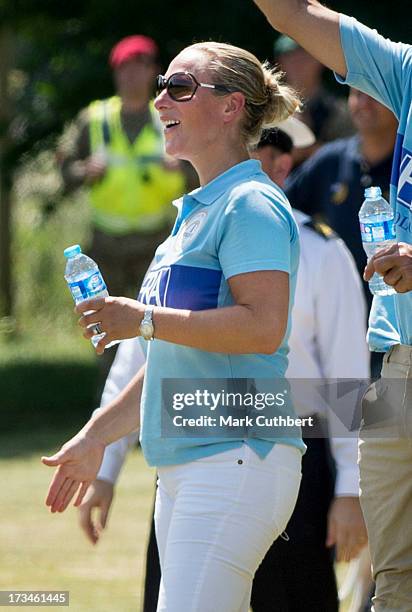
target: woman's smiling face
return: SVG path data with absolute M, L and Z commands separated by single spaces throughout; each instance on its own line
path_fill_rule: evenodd
M 158 95 L 155 101 L 155 107 L 158 111 L 164 128 L 166 153 L 175 157 L 193 162 L 197 159 L 211 154 L 219 139 L 224 138 L 223 125 L 223 110 L 225 103 L 225 96 L 217 96 L 212 89 L 198 87 L 192 99 L 188 101 L 181 102 L 173 100 L 165 89 Z M 181 52 L 171 63 L 165 75 L 166 79 L 177 72 L 188 72 L 194 75 L 199 82 L 213 84 L 213 78 L 207 68 L 209 60 L 208 55 L 201 51 L 188 48 Z

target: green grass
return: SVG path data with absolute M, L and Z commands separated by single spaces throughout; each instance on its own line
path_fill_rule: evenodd
M 96 547 L 89 544 L 77 524 L 77 510 L 71 507 L 62 514 L 51 514 L 44 505 L 44 499 L 53 470 L 42 465 L 39 458 L 43 454 L 56 449 L 68 436 L 54 432 L 46 435 L 0 439 L 3 457 L 0 461 L 0 481 L 2 485 L 0 536 L 0 555 L 2 570 L 0 574 L 0 590 L 70 590 L 70 608 L 76 612 L 105 611 L 127 612 L 141 610 L 141 603 L 144 559 L 154 487 L 154 472 L 146 466 L 140 452 L 132 452 L 121 476 L 107 530 Z
M 70 590 L 70 609 L 76 612 L 140 612 L 142 604 L 145 555 L 154 491 L 154 471 L 147 467 L 140 451 L 131 452 L 120 477 L 108 525 L 99 543 L 94 547 L 86 540 L 77 523 L 77 510 L 71 506 L 62 514 L 51 514 L 43 503 L 53 470 L 40 464 L 40 456 L 55 450 L 75 432 L 71 430 L 66 432 L 46 431 L 34 434 L 0 437 L 0 481 L 2 485 L 0 536 L 0 590 Z M 337 571 L 342 578 L 347 568 L 342 565 Z M 341 612 L 348 610 L 347 606 L 342 606 Z

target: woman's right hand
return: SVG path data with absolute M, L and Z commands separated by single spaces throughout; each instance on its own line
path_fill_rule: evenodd
M 42 457 L 42 462 L 48 466 L 58 466 L 50 484 L 45 504 L 50 507 L 51 512 L 62 512 L 66 509 L 73 497 L 77 494 L 74 505 L 79 507 L 89 486 L 95 480 L 103 458 L 104 444 L 90 434 L 83 430 L 63 445 L 57 453 L 49 457 Z

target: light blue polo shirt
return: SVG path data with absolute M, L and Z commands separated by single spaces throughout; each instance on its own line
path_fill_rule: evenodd
M 248 160 L 231 168 L 206 185 L 174 202 L 179 212 L 171 235 L 157 250 L 153 262 L 144 279 L 138 298 L 143 303 L 195 311 L 225 307 L 235 304 L 227 282 L 230 277 L 243 273 L 266 270 L 277 270 L 290 273 L 290 310 L 293 302 L 299 255 L 298 230 L 285 195 L 262 171 L 260 161 Z M 141 444 L 148 464 L 157 466 L 183 463 L 241 446 L 245 441 L 263 458 L 277 440 L 257 439 L 166 437 L 161 433 L 162 380 L 184 378 L 200 380 L 205 379 L 261 378 L 272 379 L 283 376 L 287 367 L 289 326 L 280 348 L 273 355 L 255 354 L 229 354 L 208 352 L 156 339 L 148 343 L 146 370 L 141 407 Z M 304 451 L 305 447 L 299 437 L 287 438 L 282 436 L 280 442 L 294 446 Z
M 394 209 L 396 234 L 396 240 L 412 244 L 412 110 L 412 45 L 392 42 L 352 18 L 341 15 L 340 20 L 341 39 L 348 70 L 346 81 L 337 75 L 339 81 L 350 85 L 372 96 L 390 109 L 400 121 L 393 162 L 390 191 L 390 201 Z M 370 318 L 368 336 L 371 349 L 384 352 L 394 344 L 412 345 L 412 292 L 386 297 L 374 297 Z

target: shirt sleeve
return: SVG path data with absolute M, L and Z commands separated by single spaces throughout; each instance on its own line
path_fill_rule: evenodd
M 291 245 L 298 242 L 298 232 L 291 213 L 288 209 L 288 205 L 281 203 L 280 194 L 278 201 L 274 187 L 272 196 L 269 186 L 267 191 L 254 189 L 232 198 L 225 211 L 218 238 L 217 251 L 223 274 L 226 279 L 237 274 L 265 270 L 277 270 L 291 273 L 294 263 L 291 259 Z M 287 199 L 282 195 L 286 204 Z
M 335 75 L 339 82 L 350 85 L 370 95 L 391 109 L 399 120 L 407 73 L 412 69 L 412 46 L 402 43 L 397 43 L 385 38 L 377 32 L 360 23 L 351 17 L 340 15 L 340 27 L 341 41 L 347 66 L 347 75 L 345 80 L 340 75 Z
M 111 368 L 102 394 L 101 405 L 96 412 L 111 402 L 126 386 L 144 363 L 145 359 L 138 337 L 120 342 L 115 359 Z M 111 444 L 106 447 L 101 467 L 96 478 L 115 484 L 125 460 L 128 450 L 138 441 L 138 432 L 132 432 L 132 433 Z
M 369 355 L 366 342 L 366 308 L 361 283 L 352 257 L 341 239 L 328 240 L 319 271 L 317 282 L 316 298 L 317 336 L 323 373 L 326 379 L 337 379 L 348 378 L 361 379 L 369 377 Z M 337 415 L 329 409 L 326 413 L 330 438 L 331 451 L 336 465 L 337 473 L 335 487 L 335 496 L 359 496 L 359 472 L 357 463 L 358 451 L 357 435 L 340 437 L 333 434 L 342 430 L 342 426 Z

